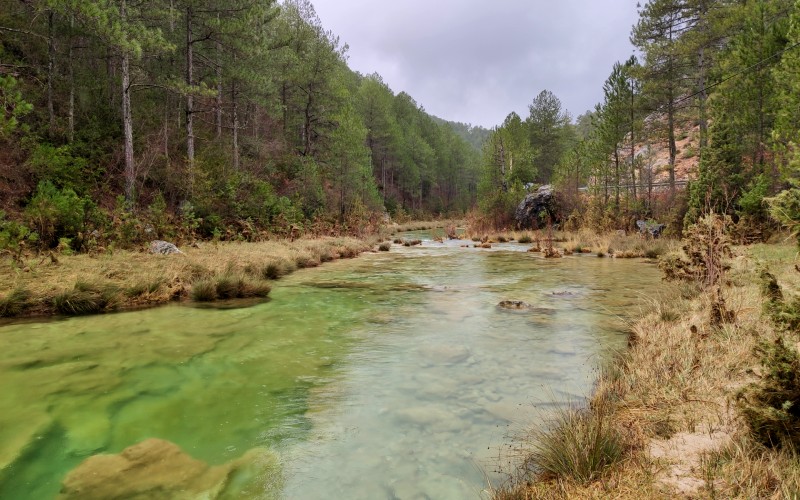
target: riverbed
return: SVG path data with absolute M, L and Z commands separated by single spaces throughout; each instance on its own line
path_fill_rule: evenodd
M 490 249 L 474 249 L 471 242 L 456 240 L 436 243 L 429 233 L 411 233 L 404 236 L 424 239 L 423 244 L 325 264 L 321 268 L 301 270 L 275 283 L 270 300 L 243 308 L 240 302 L 214 307 L 176 305 L 134 312 L 37 322 L 19 322 L 0 327 L 0 498 L 28 499 L 55 498 L 66 475 L 88 457 L 101 453 L 115 453 L 151 437 L 175 443 L 186 453 L 211 465 L 230 464 L 257 448 L 271 455 L 270 470 L 250 477 L 246 495 L 255 498 L 325 499 L 330 498 L 479 498 L 489 480 L 497 480 L 513 435 L 528 425 L 537 425 L 551 406 L 581 401 L 590 393 L 597 367 L 626 345 L 625 319 L 638 312 L 643 297 L 659 288 L 659 271 L 648 261 L 599 258 L 591 253 L 548 260 L 517 243 L 496 244 Z M 530 308 L 506 311 L 496 305 L 503 300 L 523 300 Z

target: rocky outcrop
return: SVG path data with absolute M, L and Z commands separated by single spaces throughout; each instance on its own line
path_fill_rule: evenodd
M 154 254 L 170 255 L 171 254 L 183 254 L 174 244 L 164 241 L 160 240 L 155 240 L 150 243 L 150 252 Z
M 545 185 L 540 187 L 533 193 L 528 194 L 518 206 L 515 212 L 515 219 L 517 226 L 521 229 L 535 229 L 546 227 L 549 223 L 554 224 L 558 223 L 558 213 L 555 192 L 552 185 Z
M 219 466 L 211 466 L 186 454 L 175 444 L 164 440 L 151 438 L 125 449 L 119 454 L 102 454 L 89 457 L 65 477 L 58 500 L 126 499 L 131 500 L 186 500 L 219 498 L 242 489 L 242 483 L 248 481 L 240 475 L 263 477 L 263 473 L 256 470 L 275 467 L 276 460 L 262 450 L 253 450 L 238 460 Z

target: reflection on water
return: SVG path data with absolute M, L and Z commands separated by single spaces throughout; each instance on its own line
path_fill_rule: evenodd
M 233 461 L 255 447 L 269 447 L 280 457 L 284 498 L 450 498 L 478 497 L 508 432 L 532 419 L 531 403 L 579 399 L 590 390 L 592 370 L 610 351 L 626 345 L 619 315 L 631 310 L 644 292 L 658 285 L 658 271 L 648 263 L 578 256 L 549 260 L 525 252 L 523 245 L 501 244 L 490 250 L 462 249 L 457 241 L 441 244 L 428 241 L 420 248 L 393 247 L 391 251 L 298 272 L 275 285 L 271 301 L 244 309 L 204 309 L 176 306 L 136 312 L 41 323 L 23 323 L 0 328 L 0 498 L 53 498 L 65 474 L 87 457 L 100 452 L 116 453 L 151 436 L 174 442 L 193 457 L 214 465 Z M 522 300 L 533 306 L 520 312 L 498 309 L 498 301 Z

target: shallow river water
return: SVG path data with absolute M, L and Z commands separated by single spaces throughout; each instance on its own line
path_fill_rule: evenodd
M 510 435 L 542 417 L 541 407 L 583 399 L 590 391 L 595 370 L 614 350 L 625 348 L 624 316 L 637 312 L 642 296 L 660 286 L 656 266 L 637 260 L 600 259 L 588 254 L 549 260 L 525 251 L 528 246 L 510 243 L 485 250 L 458 247 L 462 242 L 436 243 L 428 240 L 420 247 L 393 246 L 392 251 L 326 264 L 320 268 L 299 271 L 275 284 L 270 301 L 246 308 L 225 309 L 171 306 L 141 311 L 43 322 L 24 322 L 0 326 L 0 499 L 54 499 L 66 474 L 91 455 L 116 452 L 154 436 L 174 443 L 191 456 L 214 466 L 234 461 L 256 447 L 275 457 L 271 472 L 256 474 L 244 497 L 304 499 L 479 498 L 487 480 L 498 479 L 494 472 Z M 512 312 L 496 307 L 501 300 L 524 300 L 533 308 Z

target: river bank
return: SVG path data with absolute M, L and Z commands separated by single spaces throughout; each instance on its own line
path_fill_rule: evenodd
M 342 258 L 351 258 L 373 249 L 380 238 L 376 236 L 371 238 L 328 237 L 276 240 L 253 243 L 239 242 L 207 242 L 181 248 L 182 253 L 169 255 L 153 254 L 145 250 L 139 251 L 122 250 L 97 254 L 63 255 L 45 254 L 25 258 L 21 264 L 6 259 L 0 260 L 0 276 L 5 277 L 0 283 L 0 318 L 88 314 L 156 306 L 174 301 L 193 300 L 200 302 L 229 299 L 268 296 L 271 282 L 299 268 L 315 267 L 323 263 Z
M 786 244 L 735 248 L 721 293 L 730 318 L 718 325 L 712 325 L 713 294 L 691 282 L 665 287 L 643 307 L 641 319 L 631 325 L 631 344 L 599 377 L 589 408 L 572 408 L 556 414 L 548 431 L 534 431 L 517 439 L 514 447 L 518 468 L 509 472 L 511 480 L 493 492 L 494 499 L 539 498 L 717 498 L 794 498 L 800 490 L 800 469 L 795 454 L 776 442 L 764 446 L 754 435 L 744 412 L 752 410 L 758 388 L 775 380 L 775 368 L 764 362 L 771 346 L 785 343 L 793 347 L 798 340 L 796 332 L 777 326 L 766 311 L 761 289 L 766 270 L 775 275 L 788 300 L 800 290 L 800 273 L 796 272 L 797 248 Z

